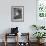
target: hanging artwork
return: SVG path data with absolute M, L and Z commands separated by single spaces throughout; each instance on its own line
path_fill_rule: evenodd
M 38 0 L 37 3 L 37 13 L 39 17 L 46 17 L 46 1 L 44 0 Z
M 37 24 L 40 25 L 45 25 L 46 21 L 46 0 L 37 0 L 37 5 L 36 3 L 37 10 L 36 21 Z
M 23 22 L 24 20 L 24 6 L 11 6 L 11 21 L 14 22 Z

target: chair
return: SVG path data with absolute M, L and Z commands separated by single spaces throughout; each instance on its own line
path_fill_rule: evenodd
M 30 46 L 30 42 L 29 42 L 29 33 L 21 33 L 21 36 L 22 38 L 20 40 L 24 40 L 24 41 L 19 42 L 19 46 Z M 24 39 L 25 39 L 25 40 Z
M 7 46 L 8 42 L 7 43 L 7 38 L 13 37 L 12 38 L 14 37 L 12 36 L 17 36 L 17 39 L 15 37 L 15 40 L 17 40 L 16 42 L 16 46 L 18 46 L 18 32 L 18 27 L 14 28 L 11 28 L 11 33 L 5 33 L 5 46 Z
M 5 36 L 5 46 L 9 45 L 8 44 L 7 39 L 11 37 L 12 36 L 17 36 L 17 38 L 15 38 L 16 42 L 16 46 L 18 46 L 18 33 L 17 35 L 15 34 L 11 35 L 13 34 L 6 33 Z

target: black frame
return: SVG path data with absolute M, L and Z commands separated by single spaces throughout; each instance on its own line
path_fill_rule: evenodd
M 14 22 L 24 22 L 24 6 L 11 6 L 11 21 Z M 14 19 L 14 17 L 15 15 L 13 14 L 17 12 L 13 12 L 19 10 L 21 14 L 22 17 L 18 19 Z M 21 13 L 21 11 L 22 11 L 22 12 Z

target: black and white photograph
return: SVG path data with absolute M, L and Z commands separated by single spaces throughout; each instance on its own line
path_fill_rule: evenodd
M 24 20 L 24 6 L 11 6 L 11 21 L 14 22 L 23 22 Z

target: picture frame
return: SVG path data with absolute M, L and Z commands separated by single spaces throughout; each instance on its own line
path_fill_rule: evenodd
M 11 21 L 14 22 L 24 22 L 24 6 L 11 6 Z
M 36 24 L 39 25 L 46 25 L 45 22 L 46 24 L 46 0 L 37 0 L 36 3 L 36 12 L 37 10 L 36 15 Z
M 46 1 L 44 0 L 37 0 L 36 4 L 37 2 L 36 6 L 37 12 L 37 16 L 42 19 L 42 18 L 46 18 L 46 3 L 45 5 Z

